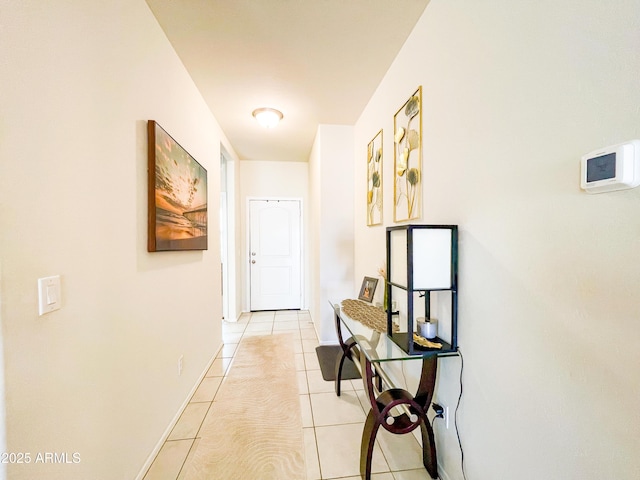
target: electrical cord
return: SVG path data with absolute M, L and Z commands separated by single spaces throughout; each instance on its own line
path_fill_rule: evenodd
M 466 476 L 464 464 L 464 454 L 458 424 L 458 413 L 463 393 L 463 384 L 462 380 L 463 376 L 464 364 L 462 353 L 458 348 L 458 350 L 461 360 L 461 365 L 459 381 L 460 381 L 460 391 L 454 414 L 454 424 L 461 455 L 461 467 L 464 480 L 466 480 Z M 433 418 L 432 423 L 437 418 L 444 418 L 444 407 L 436 403 L 432 403 L 431 407 L 436 414 Z
M 463 381 L 464 361 L 462 351 L 458 347 L 458 353 L 460 357 L 461 361 L 460 376 L 459 374 L 460 391 L 454 414 L 454 424 L 457 438 L 461 454 L 461 467 L 464 480 L 466 480 L 464 457 L 464 451 L 462 446 L 460 434 L 458 426 L 458 413 L 463 393 Z M 436 414 L 431 421 L 433 422 L 436 418 L 443 418 L 443 408 L 437 404 L 432 404 L 432 408 L 436 411 Z M 405 386 L 407 383 L 404 367 L 404 362 L 402 362 L 401 371 L 405 381 Z M 439 408 L 439 412 L 435 410 Z
M 465 468 L 464 459 L 464 453 L 461 441 L 461 439 L 458 427 L 458 412 L 462 397 L 463 393 L 463 382 L 462 380 L 463 376 L 464 362 L 462 353 L 460 349 L 457 349 L 461 359 L 460 378 L 460 391 L 454 415 L 454 423 L 457 437 L 461 454 L 461 467 L 464 480 L 466 480 Z

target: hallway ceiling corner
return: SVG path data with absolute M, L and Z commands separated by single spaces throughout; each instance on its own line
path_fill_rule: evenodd
M 241 160 L 308 161 L 318 124 L 354 124 L 426 7 L 428 0 L 146 0 L 150 8 Z M 251 115 L 259 107 L 271 107 L 282 111 L 284 118 L 276 129 L 262 129 Z

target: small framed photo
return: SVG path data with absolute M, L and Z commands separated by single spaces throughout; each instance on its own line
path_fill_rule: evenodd
M 361 289 L 359 295 L 359 300 L 363 300 L 368 302 L 372 302 L 375 290 L 377 285 L 378 279 L 371 277 L 367 277 L 365 276 L 362 283 Z

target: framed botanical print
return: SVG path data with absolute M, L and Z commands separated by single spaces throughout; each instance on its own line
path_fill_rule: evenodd
M 367 226 L 378 225 L 382 223 L 383 201 L 382 176 L 383 155 L 382 130 L 380 130 L 368 145 L 367 150 Z
M 420 86 L 397 112 L 394 116 L 394 223 L 419 218 L 421 214 L 422 191 L 421 180 L 421 170 L 422 148 L 421 140 L 422 132 L 422 87 Z

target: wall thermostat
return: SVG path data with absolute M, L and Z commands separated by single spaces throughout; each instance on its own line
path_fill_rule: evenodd
M 600 193 L 633 188 L 640 185 L 640 139 L 627 142 L 603 148 L 582 156 L 581 163 L 581 188 L 588 193 Z

